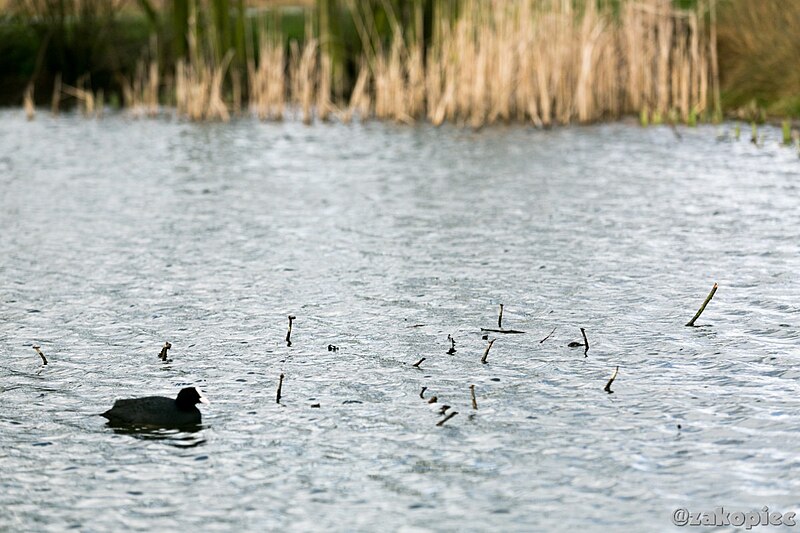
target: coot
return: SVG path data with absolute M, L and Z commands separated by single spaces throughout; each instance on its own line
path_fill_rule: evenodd
M 198 403 L 208 404 L 209 402 L 197 387 L 189 387 L 181 390 L 175 399 L 159 396 L 116 400 L 112 408 L 100 415 L 109 420 L 109 424 L 116 425 L 144 425 L 169 427 L 187 426 L 201 424 L 201 412 L 194 406 Z

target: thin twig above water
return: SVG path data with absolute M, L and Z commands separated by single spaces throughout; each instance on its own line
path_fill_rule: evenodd
M 452 336 L 448 334 L 448 340 L 450 341 L 451 345 L 447 352 L 448 355 L 452 355 L 456 353 L 455 345 L 455 341 L 453 337 Z
M 286 339 L 285 339 L 288 347 L 292 347 L 291 337 L 293 321 L 296 319 L 296 316 L 290 315 L 288 317 L 289 324 L 288 322 L 288 330 L 286 335 Z
M 453 411 L 444 418 L 437 423 L 436 426 L 440 427 L 444 425 L 447 421 L 451 419 L 459 413 L 457 411 Z
M 713 297 L 718 288 L 718 284 L 714 283 L 713 287 L 700 308 L 694 316 L 685 326 L 689 327 L 693 327 L 696 321 L 704 311 L 706 307 Z
M 44 366 L 48 364 L 48 361 L 38 345 L 34 345 L 33 348 L 37 353 L 40 357 Z
M 618 374 L 618 370 L 619 368 L 617 365 L 614 372 L 611 377 L 608 381 L 604 388 L 604 391 L 610 394 L 614 393 L 615 392 L 611 390 L 611 386 Z
M 281 373 L 279 378 L 279 382 L 277 390 L 276 399 L 276 403 L 280 404 L 281 396 L 282 398 L 282 384 L 284 379 L 284 375 L 285 374 Z
M 487 364 L 487 360 L 489 352 L 492 346 L 496 339 L 491 339 L 488 344 L 486 348 L 482 358 L 481 361 L 482 364 Z
M 539 341 L 540 344 L 544 342 L 556 331 L 557 327 L 554 327 L 552 331 L 545 337 Z
M 159 354 L 159 358 L 163 361 L 167 361 L 167 354 L 168 350 L 170 350 L 172 346 L 170 342 L 166 341 Z

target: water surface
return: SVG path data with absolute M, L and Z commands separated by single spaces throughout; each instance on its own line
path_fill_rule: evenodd
M 671 130 L 616 124 L 542 131 L 519 127 L 473 131 L 452 127 L 266 123 L 197 124 L 110 116 L 98 122 L 68 115 L 25 122 L 20 111 L 3 111 L 0 125 L 0 529 L 20 531 L 334 530 L 669 531 L 674 508 L 800 511 L 800 349 L 800 162 L 796 151 L 778 146 L 779 131 L 766 128 L 764 146 L 715 139 L 723 127 Z M 173 394 L 188 385 L 199 385 L 210 399 L 200 432 L 115 433 L 98 415 L 120 397 Z M 525 335 L 498 335 L 485 366 L 480 327 L 495 327 L 498 303 L 505 304 L 504 326 L 526 331 Z M 696 328 L 684 327 L 716 280 L 721 286 Z M 579 339 L 584 326 L 592 344 L 587 356 L 565 345 Z M 436 427 L 442 403 L 460 412 L 443 427 Z M 297 315 L 290 348 L 284 342 L 288 314 Z M 617 364 L 621 368 L 611 396 L 602 389 Z M 168 364 L 156 357 L 165 340 L 173 344 Z M 30 345 L 39 344 L 51 363 L 44 368 Z M 418 397 L 423 386 L 440 401 L 432 406 Z M 274 398 L 280 373 L 286 375 L 280 406 Z M 479 410 L 471 408 L 469 385 L 474 384 Z M 447 355 L 449 333 L 456 339 L 456 355 Z

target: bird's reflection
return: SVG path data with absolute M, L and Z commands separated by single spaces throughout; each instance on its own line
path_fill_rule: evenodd
M 186 425 L 178 427 L 163 427 L 143 425 L 136 425 L 114 424 L 110 422 L 105 425 L 111 428 L 115 434 L 122 435 L 127 435 L 141 440 L 160 441 L 173 446 L 181 448 L 192 448 L 203 445 L 207 442 L 200 432 L 207 427 L 201 424 L 193 425 Z

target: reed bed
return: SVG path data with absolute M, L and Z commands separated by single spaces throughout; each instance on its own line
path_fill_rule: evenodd
M 719 109 L 715 37 L 712 23 L 713 3 L 699 2 L 696 10 L 677 10 L 669 0 L 622 0 L 614 4 L 552 0 L 466 0 L 415 2 L 404 27 L 390 0 L 375 2 L 333 1 L 351 17 L 360 42 L 362 56 L 353 58 L 354 82 L 343 92 L 341 57 L 335 57 L 329 32 L 308 20 L 305 42 L 286 45 L 279 29 L 262 24 L 259 32 L 248 28 L 245 60 L 240 60 L 242 47 L 224 50 L 214 32 L 201 30 L 197 2 L 192 2 L 188 21 L 187 52 L 171 69 L 159 67 L 156 53 L 140 63 L 134 81 L 123 80 L 124 105 L 135 113 L 151 115 L 158 113 L 159 101 L 174 104 L 179 116 L 194 120 L 225 120 L 243 108 L 262 120 L 282 120 L 289 109 L 297 112 L 305 123 L 337 117 L 343 121 L 373 118 L 408 123 L 425 119 L 436 125 L 450 122 L 478 128 L 500 122 L 518 122 L 544 126 L 614 119 L 627 114 L 638 114 L 644 123 L 680 120 L 691 124 Z M 379 31 L 375 7 L 382 9 L 390 24 L 389 34 Z M 425 35 L 426 19 L 431 30 Z
M 652 123 L 679 119 L 690 124 L 718 105 L 709 91 L 714 45 L 706 23 L 704 5 L 693 11 L 675 9 L 668 0 L 623 1 L 617 11 L 587 1 L 576 8 L 571 2 L 531 0 L 504 1 L 462 0 L 458 3 L 458 17 L 434 2 L 432 40 L 424 44 L 422 3 L 417 3 L 412 26 L 403 28 L 387 3 L 392 35 L 388 43 L 380 37 L 369 3 L 347 2 L 361 41 L 363 54 L 349 101 L 334 105 L 331 58 L 317 39 L 308 38 L 302 48 L 293 42 L 287 55 L 277 39 L 261 38 L 258 65 L 251 61 L 248 69 L 249 107 L 260 119 L 281 119 L 287 105 L 298 109 L 305 124 L 335 114 L 345 121 L 355 115 L 406 123 L 426 119 L 437 125 L 448 121 L 477 128 L 499 122 L 529 122 L 539 126 L 614 119 L 626 114 L 639 114 Z M 224 117 L 224 102 L 218 100 L 219 113 L 187 113 L 192 118 Z M 206 90 L 188 95 L 188 100 L 199 100 L 199 107 L 207 107 Z
M 160 76 L 159 66 L 157 60 L 149 60 L 146 64 L 145 60 L 140 60 L 137 64 L 135 77 L 131 80 L 121 76 L 119 80 L 122 91 L 124 105 L 133 115 L 155 117 L 159 110 Z
M 247 72 L 249 103 L 250 111 L 262 120 L 281 120 L 284 116 L 286 88 L 287 83 L 284 66 L 285 51 L 282 40 L 268 37 L 262 33 L 259 45 L 258 62 L 251 58 L 248 61 Z
M 219 120 L 227 122 L 230 118 L 229 102 L 224 97 L 224 88 L 229 66 L 235 54 L 234 49 L 228 49 L 219 59 L 219 42 L 215 34 L 207 33 L 207 41 L 201 41 L 201 35 L 197 17 L 197 3 L 192 3 L 188 23 L 189 30 L 187 34 L 188 48 L 188 59 L 179 58 L 175 67 L 175 102 L 178 115 L 194 121 Z
M 78 79 L 76 86 L 71 86 L 62 82 L 58 78 L 54 91 L 52 99 L 52 112 L 56 114 L 62 101 L 71 97 L 76 100 L 78 109 L 87 117 L 101 117 L 103 113 L 104 103 L 104 92 L 100 88 L 96 93 L 92 91 L 90 81 L 86 75 Z
M 441 22 L 437 38 L 429 51 L 425 73 L 427 118 L 435 124 L 447 121 L 469 124 L 474 127 L 513 120 L 547 126 L 556 123 L 589 122 L 643 112 L 657 121 L 671 113 L 678 113 L 684 121 L 708 109 L 709 37 L 700 26 L 698 13 L 676 10 L 666 1 L 624 2 L 617 16 L 609 9 L 598 9 L 596 2 L 586 2 L 581 10 L 574 9 L 569 3 L 524 1 L 514 2 L 484 2 L 469 0 L 463 3 L 462 15 L 453 23 Z

